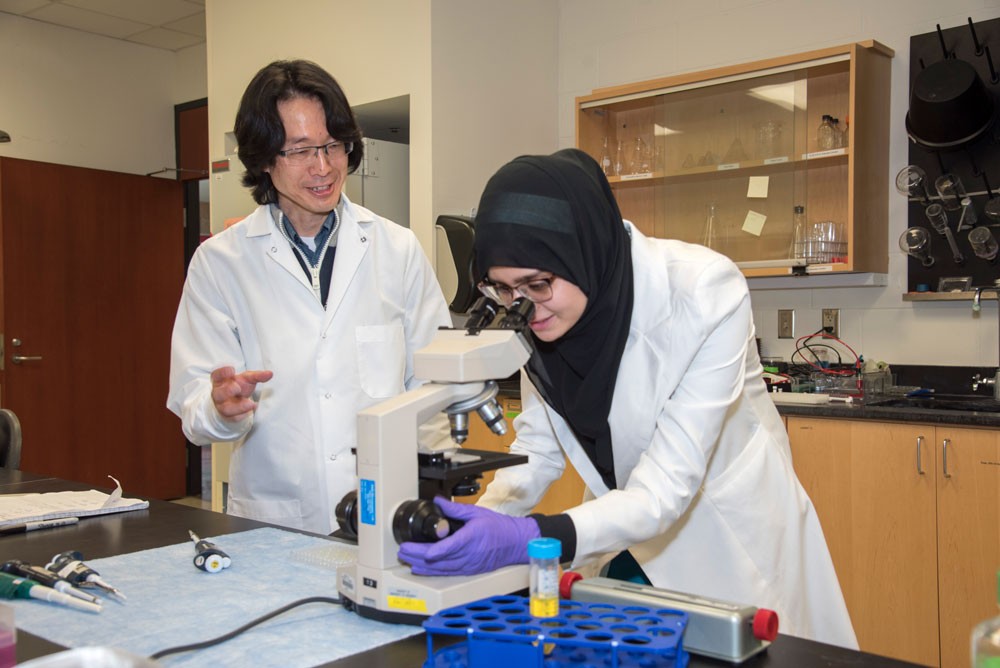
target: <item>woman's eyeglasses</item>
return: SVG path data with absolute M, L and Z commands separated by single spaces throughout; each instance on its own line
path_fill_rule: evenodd
M 510 306 L 519 294 L 533 303 L 540 303 L 552 299 L 552 283 L 557 277 L 553 276 L 545 278 L 535 278 L 513 287 L 491 282 L 487 280 L 481 281 L 477 286 L 478 290 L 487 297 L 506 306 Z

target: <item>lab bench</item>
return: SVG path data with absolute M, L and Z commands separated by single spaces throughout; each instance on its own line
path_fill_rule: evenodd
M 174 544 L 191 529 L 200 536 L 214 536 L 271 526 L 264 523 L 159 500 L 151 499 L 147 510 L 85 518 L 73 527 L 0 537 L 0 556 L 19 559 L 33 563 L 44 563 L 54 554 L 66 549 L 67 533 L 72 532 L 73 547 L 86 555 L 88 559 L 96 559 Z M 751 668 L 794 668 L 823 665 L 832 668 L 902 668 L 915 665 L 867 653 L 853 651 L 780 634 L 767 651 L 743 664 Z M 421 666 L 426 657 L 426 641 L 423 633 L 412 637 L 321 665 L 351 668 L 367 668 Z M 0 470 L 0 494 L 87 490 L 88 485 L 16 471 Z M 45 639 L 23 631 L 18 631 L 17 660 L 21 662 L 65 649 Z M 695 668 L 732 665 L 692 655 L 689 666 Z

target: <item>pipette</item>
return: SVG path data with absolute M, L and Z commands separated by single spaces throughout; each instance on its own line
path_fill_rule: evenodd
M 206 540 L 200 539 L 193 531 L 189 530 L 189 534 L 192 540 L 195 544 L 196 554 L 194 561 L 195 566 L 200 569 L 210 573 L 215 573 L 227 568 L 231 565 L 231 558 L 224 552 L 218 549 L 216 545 Z
M 0 599 L 32 598 L 52 602 L 90 612 L 101 612 L 101 606 L 82 600 L 73 597 L 28 579 L 6 573 L 0 571 Z
M 17 560 L 10 560 L 0 565 L 0 572 L 22 577 L 51 588 L 55 590 L 95 604 L 100 604 L 101 599 L 75 587 L 68 581 L 47 569 Z
M 83 563 L 81 553 L 77 551 L 69 551 L 56 555 L 45 567 L 78 587 L 97 587 L 123 601 L 127 598 L 123 593 L 103 580 L 98 572 Z

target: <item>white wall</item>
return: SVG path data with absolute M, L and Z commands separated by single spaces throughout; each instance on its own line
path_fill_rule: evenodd
M 595 88 L 760 59 L 868 39 L 880 41 L 896 51 L 892 66 L 892 87 L 887 96 L 891 116 L 889 233 L 890 281 L 886 287 L 753 290 L 752 295 L 757 330 L 763 341 L 764 354 L 791 357 L 794 341 L 777 339 L 777 308 L 795 309 L 797 336 L 820 329 L 820 308 L 841 308 L 841 337 L 867 358 L 905 364 L 932 364 L 970 366 L 998 364 L 997 306 L 993 301 L 984 305 L 981 317 L 973 317 L 969 302 L 931 303 L 904 303 L 900 297 L 906 289 L 906 258 L 896 250 L 898 237 L 907 226 L 905 202 L 892 187 L 894 175 L 907 163 L 907 139 L 903 123 L 908 104 L 909 36 L 934 31 L 937 23 L 946 28 L 1000 16 L 1000 0 L 844 0 L 834 3 L 793 0 L 618 0 L 611 5 L 603 0 L 560 0 L 559 83 L 559 129 L 561 146 L 574 145 L 574 98 Z
M 213 159 L 225 157 L 224 133 L 231 130 L 240 95 L 257 69 L 277 58 L 304 58 L 316 61 L 336 77 L 353 106 L 401 95 L 410 95 L 410 227 L 433 259 L 433 222 L 440 213 L 470 213 L 490 175 L 505 162 L 524 152 L 551 152 L 557 148 L 557 0 L 377 0 L 360 3 L 332 3 L 327 0 L 298 0 L 295 12 L 266 0 L 215 0 L 207 5 L 210 150 Z M 254 204 L 239 181 L 242 168 L 232 155 L 233 172 L 212 177 L 212 229 L 218 229 L 226 218 L 247 214 Z M 265 34 L 273 37 L 250 41 L 246 36 Z
M 327 0 L 296 0 L 293 12 L 287 3 L 275 3 L 270 0 L 214 0 L 206 4 L 208 44 L 209 145 L 211 159 L 225 158 L 225 132 L 231 132 L 241 94 L 256 71 L 273 60 L 302 58 L 315 61 L 335 76 L 352 106 L 409 94 L 411 130 L 410 221 L 431 219 L 431 137 L 430 0 L 367 0 L 363 2 L 331 2 Z M 226 218 L 249 213 L 255 206 L 247 190 L 238 183 L 243 169 L 233 155 L 233 171 L 211 180 L 212 226 L 217 231 Z M 430 248 L 432 238 L 430 225 L 411 226 L 425 248 Z
M 557 150 L 558 4 L 553 0 L 433 0 L 432 5 L 432 39 L 434 214 L 471 214 L 489 177 L 501 166 L 518 155 L 548 153 Z
M 141 174 L 175 166 L 174 105 L 206 96 L 204 50 L 195 46 L 178 53 L 129 43 L 0 13 L 0 60 L 3 70 L 0 98 L 0 128 L 10 134 L 13 141 L 0 145 L 0 156 Z

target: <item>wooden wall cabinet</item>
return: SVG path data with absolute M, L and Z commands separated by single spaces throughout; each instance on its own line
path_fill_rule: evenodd
M 888 264 L 887 231 L 889 114 L 886 99 L 889 90 L 891 49 L 870 41 L 795 55 L 597 90 L 577 99 L 577 145 L 603 164 L 623 214 L 646 234 L 707 245 L 737 261 L 747 276 L 781 276 L 795 273 L 886 272 Z M 795 206 L 803 206 L 807 235 L 813 223 L 828 221 L 841 225 L 841 245 L 795 245 L 793 215 Z M 842 146 L 831 147 L 819 140 L 818 131 L 823 115 L 835 116 L 844 129 Z
M 795 469 L 818 512 L 862 650 L 930 666 L 965 668 L 970 664 L 969 645 L 972 628 L 978 622 L 996 614 L 996 574 L 1000 564 L 1000 433 L 987 429 L 867 421 L 789 417 L 788 426 Z

